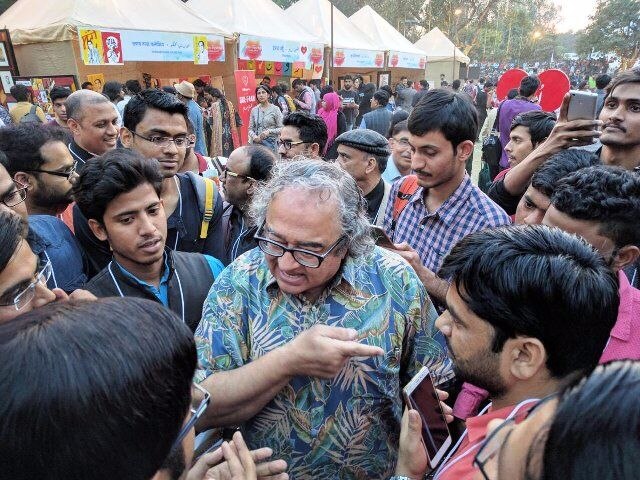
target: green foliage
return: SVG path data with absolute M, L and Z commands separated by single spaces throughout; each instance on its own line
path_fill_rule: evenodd
M 626 68 L 634 63 L 640 52 L 640 4 L 639 0 L 599 0 L 594 15 L 589 18 L 591 22 L 578 38 L 578 51 L 585 54 L 589 54 L 593 52 L 607 53 L 614 52 L 622 58 L 622 68 Z

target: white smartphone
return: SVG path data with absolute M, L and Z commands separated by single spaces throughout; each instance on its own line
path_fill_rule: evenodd
M 452 440 L 444 414 L 428 367 L 423 367 L 403 389 L 403 395 L 408 405 L 419 412 L 422 420 L 422 437 L 431 468 L 435 468 L 440 462 L 451 445 Z
M 571 97 L 568 109 L 567 118 L 570 121 L 579 119 L 592 120 L 596 118 L 597 108 L 597 94 L 589 92 L 571 90 L 569 93 Z

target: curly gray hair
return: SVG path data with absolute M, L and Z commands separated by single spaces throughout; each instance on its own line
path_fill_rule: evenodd
M 358 258 L 366 255 L 372 251 L 374 244 L 370 231 L 370 225 L 366 213 L 366 203 L 354 179 L 336 164 L 318 160 L 305 159 L 292 162 L 279 162 L 273 168 L 270 179 L 257 190 L 253 197 L 250 209 L 250 215 L 255 225 L 260 226 L 265 222 L 266 215 L 268 208 L 276 194 L 285 189 L 290 188 L 319 192 L 322 201 L 326 201 L 331 198 L 335 198 L 338 205 L 337 212 L 343 235 L 346 239 L 347 255 L 352 258 Z

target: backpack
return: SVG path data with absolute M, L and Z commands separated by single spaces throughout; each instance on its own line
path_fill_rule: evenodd
M 401 213 L 408 203 L 412 195 L 418 190 L 419 186 L 417 182 L 417 177 L 414 175 L 407 175 L 402 180 L 395 199 L 394 198 L 393 208 L 392 223 L 391 230 L 394 230 L 397 221 Z
M 293 100 L 289 95 L 285 94 L 284 97 L 286 101 L 289 108 L 289 112 L 295 112 L 297 108 Z
M 202 221 L 200 235 L 200 239 L 207 239 L 209 224 L 213 217 L 215 206 L 215 202 L 217 191 L 216 183 L 211 179 L 199 176 L 192 172 L 187 172 L 187 175 L 193 186 L 198 199 L 198 205 L 200 212 L 202 215 Z
M 33 105 L 28 113 L 26 114 L 20 119 L 19 123 L 23 124 L 24 123 L 42 123 L 42 121 L 36 112 L 37 106 Z

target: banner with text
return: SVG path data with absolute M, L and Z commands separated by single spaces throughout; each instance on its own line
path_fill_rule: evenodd
M 236 92 L 238 100 L 238 107 L 237 109 L 243 124 L 241 128 L 241 140 L 243 145 L 248 144 L 248 128 L 250 121 L 250 114 L 251 110 L 256 103 L 255 88 L 256 88 L 255 73 L 253 70 L 236 70 L 234 74 L 236 86 Z
M 336 50 L 333 56 L 333 66 L 336 67 L 363 68 L 382 68 L 384 64 L 384 51 L 355 50 L 347 49 L 336 49 Z
M 291 41 L 279 40 L 265 37 L 253 36 L 241 34 L 239 38 L 239 54 L 238 58 L 244 60 L 258 60 L 287 63 L 303 62 L 308 65 L 313 64 L 322 65 L 324 61 L 324 49 L 322 44 L 308 44 Z
M 199 35 L 180 33 L 139 31 L 129 30 L 107 31 L 91 29 L 79 29 L 79 39 L 82 58 L 86 65 L 121 65 L 126 61 L 157 61 L 164 62 L 177 61 L 192 62 L 198 64 L 207 64 L 211 62 L 225 62 L 225 50 L 224 37 L 216 35 Z
M 424 55 L 400 52 L 396 51 L 390 51 L 388 61 L 388 67 L 408 68 L 415 69 L 420 69 L 424 70 L 426 66 L 426 58 Z

